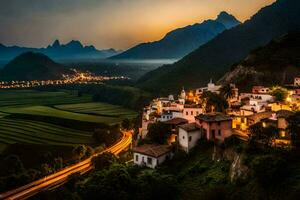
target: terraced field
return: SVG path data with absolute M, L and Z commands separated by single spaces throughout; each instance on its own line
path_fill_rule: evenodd
M 84 95 L 80 97 L 79 98 L 77 94 L 70 91 L 47 92 L 42 92 L 33 90 L 1 90 L 0 93 L 0 107 L 4 106 L 29 105 L 47 105 L 68 104 L 74 103 L 91 102 L 93 98 L 89 95 Z
M 72 126 L 66 126 L 64 119 L 80 121 L 81 122 L 104 123 L 112 125 L 113 124 L 119 123 L 126 118 L 132 118 L 136 116 L 136 113 L 132 111 L 119 106 L 112 105 L 104 103 L 93 103 L 91 96 L 85 95 L 78 97 L 77 93 L 72 91 L 65 91 L 47 92 L 31 90 L 0 90 L 0 153 L 8 144 L 19 143 L 42 144 L 56 145 L 73 146 L 77 144 L 93 144 L 92 132 L 82 131 L 87 129 L 78 130 Z M 23 118 L 17 117 L 12 114 L 25 114 L 33 116 L 45 116 L 54 118 L 59 120 L 62 119 L 63 123 L 56 123 L 34 118 Z
M 127 118 L 131 118 L 136 117 L 137 113 L 131 110 L 122 107 L 105 103 L 81 103 L 77 104 L 56 105 L 55 108 L 68 111 L 79 113 L 89 114 L 93 114 L 99 116 L 105 116 L 121 118 L 122 119 Z
M 111 124 L 115 124 L 121 121 L 121 119 L 117 117 L 101 116 L 91 115 L 72 112 L 61 110 L 46 106 L 29 106 L 25 107 L 21 106 L 9 106 L 7 107 L 0 107 L 0 111 L 8 114 L 12 114 L 16 113 L 21 114 L 27 114 L 45 116 L 55 117 L 60 118 L 69 119 L 87 122 L 104 123 Z
M 93 144 L 92 133 L 70 129 L 63 127 L 47 123 L 26 120 L 8 119 L 2 118 L 0 121 L 1 126 L 0 127 L 0 142 L 6 144 L 20 143 L 43 144 L 60 145 L 69 146 L 73 146 L 77 144 Z

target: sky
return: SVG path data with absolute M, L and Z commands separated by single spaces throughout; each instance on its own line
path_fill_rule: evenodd
M 245 21 L 263 7 L 272 3 L 276 0 L 0 0 L 0 43 L 7 45 L 15 45 L 31 47 L 43 47 L 53 43 L 54 39 L 59 39 L 63 44 L 73 39 L 79 40 L 86 45 L 93 45 L 99 49 L 111 48 L 122 49 L 126 49 L 139 43 L 153 41 L 161 39 L 167 32 L 177 28 L 200 22 L 206 19 L 214 19 L 222 11 L 226 11 L 234 16 L 241 21 Z

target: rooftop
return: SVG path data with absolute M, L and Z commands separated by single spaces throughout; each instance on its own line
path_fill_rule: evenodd
M 247 116 L 247 118 L 255 121 L 256 120 L 268 118 L 272 117 L 273 112 L 271 111 L 267 111 L 265 112 L 261 112 L 257 113 Z
M 174 125 L 178 125 L 188 123 L 188 120 L 181 118 L 173 118 L 173 119 L 166 121 L 163 123 Z
M 171 151 L 171 146 L 167 145 L 150 144 L 146 144 L 141 146 L 135 147 L 133 148 L 133 152 L 139 153 L 153 157 L 157 158 Z
M 195 117 L 196 119 L 201 120 L 208 122 L 212 122 L 227 121 L 232 119 L 231 117 L 225 114 L 217 112 L 213 113 L 211 113 L 201 114 Z
M 188 124 L 180 125 L 179 127 L 183 129 L 188 132 L 191 132 L 199 129 L 199 128 L 196 123 L 190 123 Z
M 280 110 L 276 112 L 276 116 L 280 118 L 287 118 L 292 115 L 294 114 L 294 112 L 287 110 Z

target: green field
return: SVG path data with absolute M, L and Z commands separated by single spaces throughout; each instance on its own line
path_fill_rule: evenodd
M 31 119 L 16 118 L 14 114 L 22 114 L 34 116 L 45 116 L 63 120 L 65 119 L 91 123 L 103 123 L 111 125 L 119 123 L 126 118 L 132 118 L 136 116 L 135 112 L 122 107 L 103 103 L 94 103 L 89 95 L 78 96 L 76 92 L 67 91 L 45 92 L 30 90 L 0 90 L 0 153 L 7 144 L 19 143 L 42 144 L 56 145 L 73 146 L 77 144 L 93 144 L 94 142 L 92 136 L 93 132 L 78 130 L 71 126 L 71 128 L 66 128 L 64 124 L 55 124 L 54 122 L 50 123 L 49 121 L 34 121 Z
M 131 118 L 136 117 L 137 113 L 128 109 L 122 107 L 105 103 L 82 103 L 78 104 L 72 104 L 60 105 L 54 106 L 57 108 L 63 110 L 79 113 L 90 114 L 94 114 L 100 116 L 106 116 L 120 118 L 124 119 L 125 118 Z
M 55 125 L 47 123 L 33 121 L 27 120 L 6 119 L 2 118 L 0 121 L 1 126 L 0 127 L 0 141 L 5 144 L 22 143 L 43 144 L 60 145 L 64 145 L 89 144 L 93 144 L 92 133 L 70 129 Z
M 85 95 L 79 98 L 77 94 L 70 91 L 45 92 L 43 90 L 43 92 L 32 90 L 0 90 L 0 107 L 6 106 L 27 105 L 48 105 L 67 104 L 78 103 L 87 102 L 91 102 L 93 98 L 89 95 Z

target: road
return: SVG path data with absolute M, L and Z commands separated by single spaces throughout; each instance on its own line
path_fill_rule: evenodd
M 31 197 L 40 192 L 50 188 L 61 185 L 66 182 L 69 176 L 73 174 L 78 173 L 83 174 L 93 169 L 92 158 L 96 157 L 105 152 L 110 152 L 117 155 L 124 150 L 130 146 L 132 139 L 132 135 L 130 131 L 123 133 L 122 139 L 114 145 L 101 152 L 95 154 L 89 158 L 71 166 L 65 168 L 55 173 L 33 182 L 23 186 L 7 192 L 0 194 L 0 199 L 18 200 L 22 200 Z

